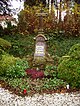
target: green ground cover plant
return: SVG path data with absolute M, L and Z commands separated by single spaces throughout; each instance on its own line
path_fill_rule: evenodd
M 6 36 L 2 37 L 4 38 L 11 42 L 12 46 L 9 51 L 9 53 L 15 56 L 15 57 L 19 57 L 23 58 L 23 57 L 28 55 L 32 55 L 34 51 L 34 46 L 35 48 L 34 43 L 34 35 L 24 35 L 26 36 L 19 34 L 17 34 L 13 36 Z
M 31 95 L 33 91 L 33 95 L 35 93 L 40 93 L 46 91 L 50 91 L 48 90 L 52 91 L 62 88 L 62 87 L 65 88 L 67 83 L 62 80 L 58 79 L 55 77 L 54 79 L 52 78 L 48 79 L 50 78 L 45 78 L 39 79 L 39 78 L 34 80 L 28 77 L 22 78 L 8 78 L 2 77 L 4 78 L 0 77 L 0 79 L 5 80 L 3 81 L 7 82 L 7 86 L 5 83 L 5 86 L 11 87 L 9 88 L 15 90 L 16 94 L 25 96 L 24 91 L 25 90 L 26 90 L 26 94 L 30 95 L 30 93 Z
M 12 78 L 19 78 L 27 76 L 26 75 L 25 69 L 26 70 L 28 67 L 29 69 L 28 62 L 26 61 L 21 59 L 17 59 L 14 65 L 13 63 L 11 66 L 10 65 L 6 72 L 6 76 Z
M 9 53 L 15 56 L 16 57 L 20 57 L 22 58 L 27 56 L 28 55 L 33 55 L 34 53 L 35 48 L 35 44 L 34 37 L 37 35 L 32 34 L 34 35 L 23 35 L 17 34 L 13 36 L 10 36 L 6 35 L 8 36 L 3 36 L 3 38 L 4 38 L 10 42 L 11 42 L 12 47 L 10 48 Z M 68 37 L 70 38 L 66 37 L 62 37 L 61 35 L 57 35 L 52 33 L 50 34 L 44 35 L 48 38 L 47 45 L 48 45 L 47 50 L 51 56 L 56 56 L 60 57 L 65 55 L 66 54 L 67 54 L 71 47 L 75 44 L 80 43 L 80 37 Z
M 28 82 L 27 83 L 28 78 L 26 76 L 25 79 L 21 78 L 17 78 L 13 79 L 15 78 L 7 79 L 7 81 L 9 85 L 9 86 L 14 87 L 17 91 L 18 89 L 18 93 L 23 93 L 23 90 L 26 89 L 28 93 L 30 90 L 30 86 Z
M 53 78 L 57 76 L 57 66 L 55 65 L 46 65 L 45 70 L 44 72 L 45 76 L 49 76 L 53 77 Z
M 43 89 L 51 89 L 49 90 L 55 89 L 55 90 L 59 88 L 60 87 L 65 87 L 66 85 L 66 83 L 62 80 L 58 79 L 56 77 L 52 78 L 48 79 L 49 78 L 45 79 L 43 86 Z

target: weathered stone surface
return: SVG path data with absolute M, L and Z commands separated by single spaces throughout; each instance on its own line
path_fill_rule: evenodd
M 46 60 L 46 46 L 47 48 L 46 42 L 47 38 L 42 34 L 38 34 L 35 39 L 36 40 L 35 47 L 34 60 L 34 64 L 45 64 Z

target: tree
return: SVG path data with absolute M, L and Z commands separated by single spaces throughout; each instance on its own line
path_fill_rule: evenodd
M 46 5 L 46 0 L 25 0 L 25 6 L 26 4 L 30 6 L 39 5 L 41 3 L 45 5 Z
M 73 0 L 78 4 L 80 4 L 80 0 Z
M 8 6 L 8 0 L 0 0 L 0 14 L 5 15 L 10 13 L 10 10 Z

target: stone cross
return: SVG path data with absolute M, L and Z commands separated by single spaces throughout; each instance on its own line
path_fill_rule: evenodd
M 40 33 L 43 32 L 43 17 L 47 16 L 48 14 L 47 13 L 43 13 L 43 10 L 41 8 L 40 13 L 36 13 L 36 14 L 39 18 L 39 31 Z

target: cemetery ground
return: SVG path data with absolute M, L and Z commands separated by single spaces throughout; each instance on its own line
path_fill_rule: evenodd
M 2 43 L 3 42 L 0 46 L 0 86 L 6 88 L 4 89 L 8 89 L 13 93 L 15 93 L 22 96 L 32 95 L 36 93 L 41 93 L 39 94 L 48 93 L 50 94 L 56 92 L 60 93 L 69 92 L 80 90 L 80 37 L 62 37 L 62 35 L 57 35 L 52 33 L 50 34 L 46 34 L 45 36 L 47 37 L 48 41 L 46 42 L 47 44 L 47 51 L 49 54 L 47 57 L 47 61 L 44 65 L 44 68 L 42 69 L 37 69 L 38 67 L 33 66 L 33 60 L 35 47 L 35 43 L 34 38 L 36 35 L 28 35 L 24 36 L 24 35 L 17 34 L 13 36 L 3 36 L 1 39 Z M 68 90 L 65 86 L 69 84 L 70 88 Z M 31 73 L 28 72 L 30 71 Z M 4 39 L 6 40 L 3 40 Z

